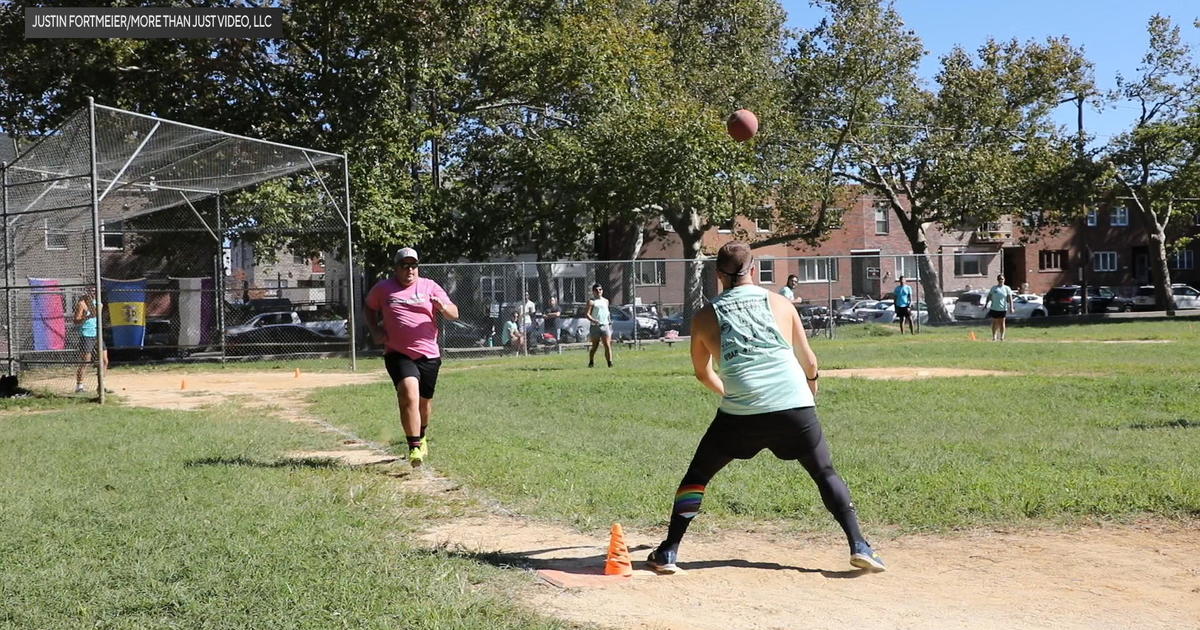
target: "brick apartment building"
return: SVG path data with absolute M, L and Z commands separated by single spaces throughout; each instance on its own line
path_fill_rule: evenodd
M 1043 294 L 1055 286 L 1079 283 L 1082 269 L 1088 283 L 1111 286 L 1119 293 L 1131 295 L 1137 286 L 1150 283 L 1148 240 L 1132 207 L 1102 207 L 1075 224 L 1052 231 L 1035 232 L 1008 218 L 986 225 L 959 228 L 930 226 L 927 232 L 928 253 L 938 271 L 941 289 L 947 297 L 991 285 L 997 273 L 1005 273 L 1007 284 L 1022 292 Z M 766 246 L 755 250 L 760 284 L 773 290 L 783 286 L 789 274 L 796 274 L 801 281 L 795 293 L 806 300 L 818 301 L 846 296 L 879 297 L 890 292 L 898 275 L 917 276 L 916 260 L 894 212 L 884 203 L 869 195 L 859 195 L 843 216 L 843 227 L 816 247 L 788 244 Z M 637 295 L 645 303 L 682 304 L 686 264 L 667 261 L 683 256 L 680 239 L 668 230 L 664 237 L 647 240 L 640 252 Z M 734 237 L 750 241 L 772 235 L 771 228 L 739 216 L 733 222 L 711 230 L 703 236 L 703 250 L 712 253 Z M 1194 242 L 1169 258 L 1173 282 L 1199 285 L 1200 279 L 1195 263 L 1200 242 Z M 1169 235 L 1171 241 L 1183 236 L 1200 234 L 1200 213 Z M 714 294 L 717 280 L 707 268 L 704 281 L 706 295 Z

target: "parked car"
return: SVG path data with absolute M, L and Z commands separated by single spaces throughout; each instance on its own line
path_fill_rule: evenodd
M 982 291 L 975 290 L 965 292 L 958 297 L 954 304 L 952 315 L 957 320 L 981 319 L 986 317 L 987 309 L 984 300 L 986 294 Z
M 863 321 L 869 323 L 878 323 L 883 324 L 894 323 L 896 320 L 896 314 L 894 304 L 894 300 L 885 300 L 877 302 L 871 309 L 863 310 Z M 912 310 L 915 320 L 920 324 L 925 324 L 928 320 L 928 310 L 925 301 L 921 301 L 916 303 Z
M 797 310 L 802 322 L 804 328 L 811 330 L 824 330 L 828 328 L 830 320 L 830 312 L 827 306 L 819 305 L 812 305 L 802 304 L 797 306 Z
M 1014 311 L 1007 316 L 1012 319 L 1026 319 L 1047 316 L 1048 312 L 1043 302 L 1043 297 L 1035 294 L 1016 294 L 1014 297 Z
M 1187 284 L 1172 284 L 1172 292 L 1176 302 L 1176 309 L 1193 309 L 1200 308 L 1200 291 Z M 1154 287 L 1149 285 L 1139 287 L 1133 299 L 1133 307 L 1138 310 L 1153 310 L 1158 307 L 1156 300 Z
M 348 349 L 346 340 L 325 335 L 301 325 L 288 323 L 262 326 L 226 337 L 226 353 L 231 354 L 275 354 L 309 352 L 328 352 Z
M 254 315 L 244 323 L 226 328 L 226 335 L 239 335 L 262 327 L 289 324 L 307 328 L 317 333 L 331 337 L 341 338 L 348 337 L 348 324 L 347 320 L 329 311 L 281 311 L 261 313 Z
M 866 299 L 857 300 L 853 299 L 842 301 L 842 305 L 836 309 L 835 317 L 841 322 L 846 322 L 861 321 L 856 314 L 857 309 L 866 308 L 875 304 L 878 300 Z
M 114 347 L 111 327 L 104 327 L 104 343 L 109 352 L 110 360 L 117 362 L 150 359 L 163 359 L 176 356 L 177 351 L 173 325 L 170 319 L 152 319 L 146 321 L 142 347 Z
M 483 327 L 460 320 L 443 320 L 443 325 L 439 335 L 443 347 L 458 348 L 482 347 L 487 345 L 490 331 Z
M 649 316 L 649 310 L 640 305 L 636 321 L 632 314 L 634 310 L 633 305 L 625 305 L 620 307 L 610 306 L 610 313 L 614 340 L 635 339 L 634 329 L 636 324 L 636 338 L 643 339 L 657 339 L 660 335 L 657 318 Z
M 311 310 L 301 310 L 295 311 L 304 326 L 320 333 L 336 337 L 349 337 L 347 318 L 327 308 L 318 308 Z
M 670 331 L 674 331 L 682 334 L 684 323 L 682 311 L 668 316 L 659 318 L 659 327 L 660 333 L 664 335 Z
M 1075 285 L 1067 285 L 1053 288 L 1044 296 L 1043 303 L 1049 315 L 1078 314 L 1082 311 L 1082 287 Z M 1117 295 L 1110 287 L 1100 286 L 1088 286 L 1087 309 L 1089 313 L 1102 313 L 1111 310 L 1126 312 L 1132 310 L 1133 304 L 1132 300 Z
M 852 316 L 858 321 L 866 321 L 866 317 L 877 307 L 880 301 L 878 300 L 864 300 L 856 303 L 852 312 Z

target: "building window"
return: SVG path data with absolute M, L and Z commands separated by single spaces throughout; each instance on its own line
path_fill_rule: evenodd
M 498 303 L 502 303 L 504 299 L 504 285 L 502 277 L 498 276 L 480 276 L 480 294 L 483 300 L 489 303 L 493 302 Z
M 1110 225 L 1115 226 L 1128 226 L 1129 216 L 1128 207 L 1120 206 L 1112 209 L 1110 220 Z
M 1194 252 L 1189 249 L 1182 249 L 1171 253 L 1168 259 L 1171 269 L 1178 270 L 1189 270 L 1194 269 Z
M 45 250 L 64 250 L 68 249 L 69 243 L 69 233 L 64 229 L 67 222 L 63 219 L 44 218 L 45 242 Z
M 562 293 L 562 301 L 566 304 L 580 304 L 586 302 L 588 298 L 588 289 L 586 279 L 581 277 L 566 277 L 561 279 Z
M 1086 225 L 1090 227 L 1094 227 L 1098 225 L 1098 209 L 1093 208 L 1088 211 L 1086 218 Z
M 294 264 L 301 265 L 308 265 L 310 261 L 306 256 L 293 254 L 293 260 Z
M 774 284 L 774 277 L 775 261 L 771 259 L 760 258 L 758 261 L 759 265 L 759 278 L 760 284 Z
M 666 284 L 666 261 L 636 261 L 636 281 L 638 285 L 649 285 L 660 286 Z
M 1196 226 L 1200 226 L 1200 213 L 1198 213 L 1193 215 L 1193 225 Z
M 911 256 L 899 256 L 895 258 L 896 273 L 897 277 L 902 276 L 908 278 L 919 278 L 918 263 L 917 255 Z
M 1097 272 L 1112 272 L 1117 270 L 1118 260 L 1117 252 L 1108 251 L 1104 252 L 1093 252 L 1093 269 Z
M 101 238 L 102 250 L 109 251 L 118 251 L 124 249 L 124 240 L 123 223 L 120 221 L 112 221 L 101 224 Z
M 1064 269 L 1064 264 L 1067 259 L 1067 250 L 1041 250 L 1039 253 L 1039 271 L 1060 271 Z
M 799 260 L 799 273 L 797 274 L 801 282 L 824 282 L 837 281 L 838 272 L 837 259 L 831 258 L 814 258 L 812 259 L 803 259 Z
M 762 218 L 760 219 L 754 219 L 756 233 L 757 232 L 762 233 L 768 233 L 772 231 L 771 219 L 767 218 Z
M 956 253 L 954 257 L 954 274 L 957 276 L 983 276 L 986 266 L 983 260 L 983 256 L 978 254 L 972 254 Z
M 875 216 L 875 233 L 878 235 L 889 234 L 889 206 L 884 202 L 876 202 L 874 210 Z
M 721 222 L 718 226 L 718 233 L 731 233 L 734 228 L 734 218 L 733 217 Z

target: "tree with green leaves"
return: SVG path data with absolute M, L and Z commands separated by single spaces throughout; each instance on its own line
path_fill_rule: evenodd
M 1065 95 L 1090 82 L 1088 61 L 1062 38 L 1026 43 L 988 41 L 973 55 L 959 47 L 943 58 L 936 91 L 922 87 L 916 67 L 925 50 L 916 34 L 906 28 L 891 4 L 875 0 L 828 0 L 829 18 L 802 37 L 790 64 L 793 103 L 825 136 L 824 147 L 829 169 L 840 182 L 859 185 L 864 193 L 880 198 L 895 213 L 917 259 L 932 320 L 948 321 L 937 271 L 928 258 L 927 230 L 934 224 L 945 226 L 976 225 L 1007 215 L 1021 215 L 1043 209 L 1042 188 L 1031 184 L 1047 178 L 1040 170 L 1059 163 L 1073 148 L 1049 119 L 1052 111 Z
M 1172 245 L 1169 241 L 1171 226 L 1189 218 L 1191 213 L 1180 211 L 1182 207 L 1194 210 L 1196 198 L 1200 198 L 1200 66 L 1195 63 L 1191 47 L 1182 40 L 1180 29 L 1167 17 L 1155 15 L 1148 22 L 1149 46 L 1133 78 L 1118 77 L 1117 87 L 1110 95 L 1111 100 L 1132 103 L 1140 112 L 1129 130 L 1112 139 L 1101 158 L 1109 168 L 1110 197 L 1117 205 L 1127 201 L 1139 211 L 1134 213 L 1149 241 L 1150 269 L 1158 304 L 1174 315 L 1175 305 L 1167 256 Z

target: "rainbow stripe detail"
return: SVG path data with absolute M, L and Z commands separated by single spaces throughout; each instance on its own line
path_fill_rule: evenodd
M 681 517 L 690 519 L 697 515 L 705 490 L 705 485 L 681 485 L 677 490 L 674 503 L 674 514 Z

